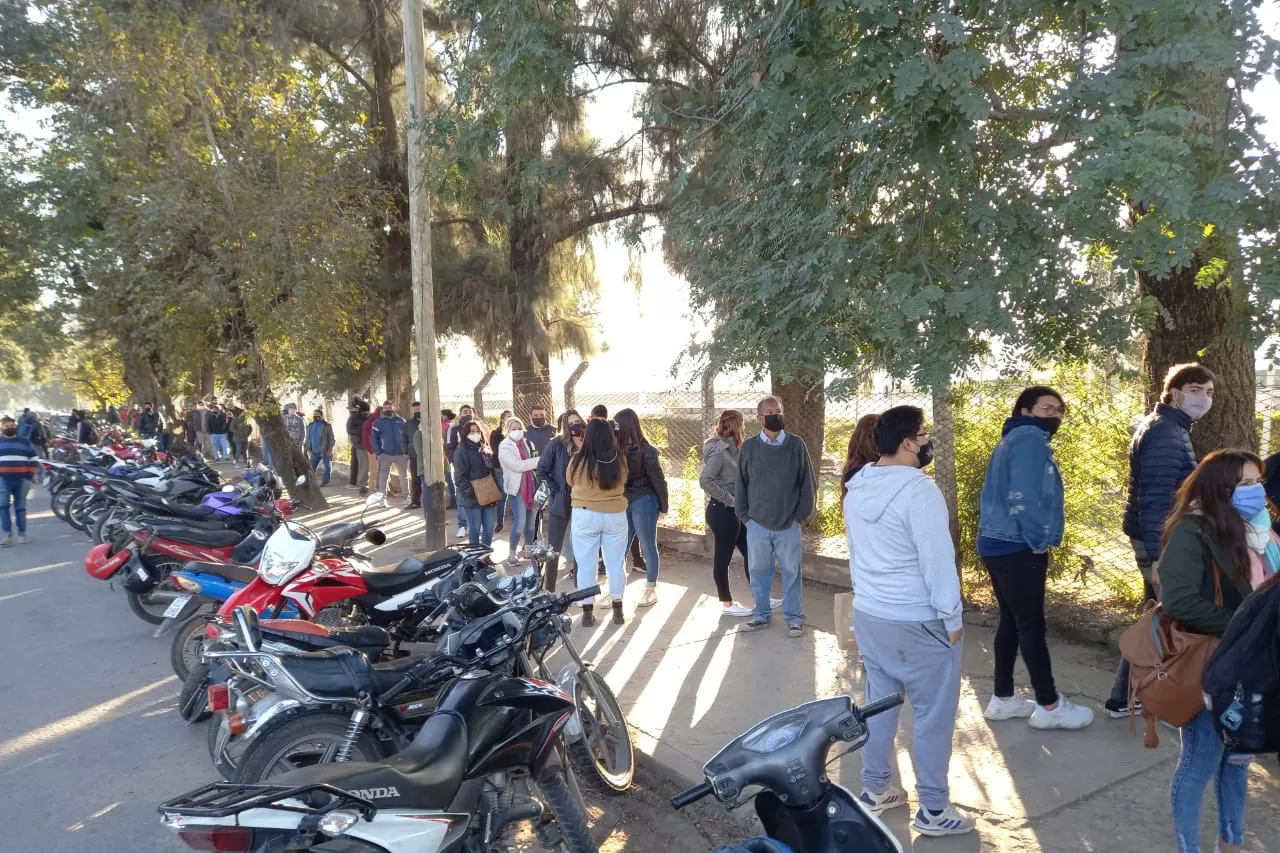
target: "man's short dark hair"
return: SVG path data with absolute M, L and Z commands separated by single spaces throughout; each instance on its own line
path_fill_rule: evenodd
M 880 415 L 875 431 L 876 450 L 883 456 L 892 456 L 898 452 L 903 442 L 909 438 L 915 438 L 920 432 L 925 423 L 924 411 L 918 407 L 906 405 L 892 408 Z
M 1202 385 L 1216 382 L 1216 378 L 1212 372 L 1198 363 L 1185 363 L 1172 366 L 1167 373 L 1163 387 L 1162 402 L 1169 404 L 1173 402 L 1173 390 L 1180 390 L 1186 386 L 1192 384 Z
M 416 407 L 420 407 L 421 405 L 422 404 L 418 401 L 416 400 L 411 403 L 411 406 Z
M 453 420 L 457 417 L 455 413 L 450 409 L 442 409 L 441 413 L 442 417 L 449 420 Z
M 591 409 L 590 416 L 594 418 L 608 419 L 608 410 L 606 406 L 602 404 L 597 404 Z
M 1047 396 L 1055 398 L 1065 409 L 1065 401 L 1059 392 L 1049 386 L 1030 386 L 1021 393 L 1013 406 L 1012 417 L 1019 417 L 1023 411 L 1033 409 L 1040 399 Z

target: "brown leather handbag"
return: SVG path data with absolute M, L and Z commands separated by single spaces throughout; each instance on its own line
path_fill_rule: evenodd
M 1186 725 L 1197 713 L 1205 708 L 1202 686 L 1202 675 L 1208 659 L 1220 641 L 1218 637 L 1186 631 L 1174 620 L 1164 615 L 1160 604 L 1150 602 L 1140 619 L 1121 634 L 1119 641 L 1121 652 L 1130 665 L 1130 708 L 1136 701 L 1142 703 L 1145 725 L 1144 746 L 1154 748 L 1159 744 L 1156 722 L 1160 721 L 1179 727 Z M 1212 567 L 1216 604 L 1222 605 L 1221 569 L 1213 562 Z M 1135 725 L 1131 717 L 1131 732 Z

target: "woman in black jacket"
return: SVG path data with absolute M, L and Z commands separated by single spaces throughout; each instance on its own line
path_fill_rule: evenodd
M 544 583 L 548 591 L 555 592 L 559 563 L 562 555 L 569 576 L 574 577 L 575 561 L 569 532 L 571 520 L 570 492 L 567 483 L 567 469 L 570 457 L 582 444 L 585 433 L 585 422 L 576 410 L 570 409 L 560 416 L 558 433 L 548 444 L 540 458 L 537 470 L 538 479 L 546 483 L 551 494 L 546 511 L 547 541 L 557 554 L 546 565 Z
M 1178 622 L 1185 631 L 1222 637 L 1234 613 L 1253 588 L 1253 580 L 1263 558 L 1251 543 L 1246 524 L 1266 507 L 1261 460 L 1250 452 L 1223 449 L 1208 455 L 1179 488 L 1167 525 L 1157 573 L 1163 614 Z M 1219 852 L 1234 853 L 1242 843 L 1250 756 L 1226 753 L 1208 710 L 1202 710 L 1181 729 L 1181 752 L 1171 785 L 1172 818 L 1179 853 L 1199 853 L 1202 803 L 1210 780 L 1215 780 L 1219 820 Z M 1264 541 L 1269 541 L 1269 530 L 1264 528 Z
M 645 607 L 656 604 L 656 585 L 660 568 L 657 540 L 657 527 L 659 519 L 668 512 L 668 488 L 658 451 L 646 440 L 637 414 L 631 408 L 620 410 L 615 416 L 619 447 L 626 459 L 628 474 L 625 495 L 628 501 L 627 510 L 630 544 L 638 537 L 645 557 L 646 573 L 646 586 L 642 597 L 636 606 Z
M 488 548 L 492 543 L 496 513 L 496 503 L 481 506 L 476 493 L 474 483 L 486 477 L 494 479 L 496 464 L 487 442 L 489 432 L 484 422 L 473 420 L 466 425 L 454 454 L 453 466 L 459 511 L 465 515 L 469 542 L 471 546 L 483 545 Z

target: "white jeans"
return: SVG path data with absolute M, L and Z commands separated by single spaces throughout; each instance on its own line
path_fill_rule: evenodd
M 609 593 L 616 599 L 621 599 L 624 592 L 626 579 L 624 562 L 628 545 L 628 524 L 626 512 L 604 513 L 575 506 L 572 511 L 572 547 L 577 566 L 577 585 L 580 590 L 595 585 L 597 558 L 602 551 L 608 577 Z M 582 604 L 593 604 L 595 599 L 587 599 Z

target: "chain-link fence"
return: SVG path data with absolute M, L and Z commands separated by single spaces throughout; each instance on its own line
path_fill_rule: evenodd
M 1053 443 L 1066 488 L 1066 528 L 1063 545 L 1052 553 L 1050 603 L 1058 621 L 1109 629 L 1130 619 L 1143 590 L 1129 541 L 1121 530 L 1128 476 L 1128 448 L 1134 428 L 1146 413 L 1143 389 L 1139 381 L 1060 371 L 1049 382 L 1068 399 L 1068 419 Z M 788 427 L 816 449 L 821 434 L 817 512 L 806 533 L 806 551 L 840 559 L 847 558 L 840 494 L 839 475 L 857 419 L 903 403 L 922 407 L 933 426 L 936 462 L 930 471 L 940 484 L 954 513 L 962 578 L 967 598 L 974 604 L 990 604 L 990 588 L 976 553 L 978 503 L 987 464 L 1015 398 L 1028 383 L 1019 379 L 958 384 L 944 401 L 919 392 L 865 394 L 842 400 L 827 400 L 820 424 L 806 423 L 789 411 Z M 754 418 L 756 404 L 771 392 L 761 387 L 731 388 L 712 382 L 699 388 L 660 392 L 572 392 L 577 409 L 585 415 L 596 405 L 604 405 L 611 415 L 631 407 L 640 417 L 647 439 L 661 451 L 669 486 L 670 506 L 664 525 L 702 532 L 705 497 L 698 484 L 702 444 L 710 434 L 718 413 L 729 408 L 743 412 L 750 436 L 760 429 Z M 1257 398 L 1257 430 L 1263 455 L 1280 451 L 1280 391 L 1268 378 L 1260 377 Z M 444 404 L 456 411 L 463 404 L 481 404 L 488 425 L 495 426 L 502 411 L 513 407 L 509 396 L 464 397 L 446 394 Z M 553 400 L 556 414 L 564 408 L 564 397 L 558 388 Z

